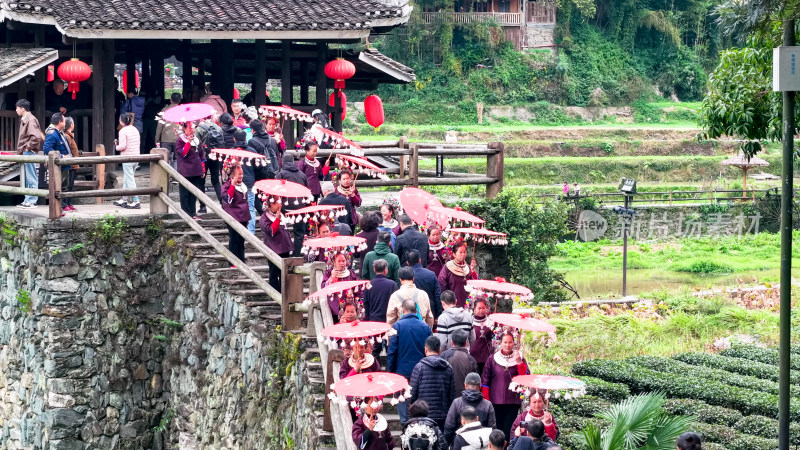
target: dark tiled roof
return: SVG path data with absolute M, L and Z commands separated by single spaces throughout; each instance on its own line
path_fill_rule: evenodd
M 0 48 L 0 87 L 7 85 L 14 81 L 19 76 L 33 71 L 57 59 L 58 55 L 57 50 L 50 48 Z
M 339 30 L 365 30 L 375 25 L 383 25 L 387 19 L 394 24 L 406 22 L 410 13 L 409 0 L 239 0 L 232 2 L 213 0 L 142 0 L 132 1 L 110 0 L 0 0 L 0 8 L 15 13 L 46 17 L 52 17 L 61 30 L 155 30 L 192 31 Z
M 398 76 L 404 81 L 410 82 L 416 80 L 416 76 L 413 69 L 381 53 L 373 48 L 369 48 L 360 52 L 359 59 L 364 60 L 370 63 L 377 63 L 378 66 L 382 65 L 389 69 L 396 71 Z

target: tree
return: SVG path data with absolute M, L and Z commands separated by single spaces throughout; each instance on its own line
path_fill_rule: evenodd
M 632 450 L 636 449 L 659 450 L 673 450 L 677 439 L 695 419 L 690 416 L 671 416 L 662 409 L 665 398 L 664 393 L 656 392 L 631 397 L 611 407 L 607 410 L 596 414 L 597 417 L 611 421 L 611 425 L 603 430 L 591 423 L 587 425 L 583 432 L 582 438 L 590 450 Z

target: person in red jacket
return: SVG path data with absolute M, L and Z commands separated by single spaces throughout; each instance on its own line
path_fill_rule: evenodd
M 282 224 L 282 212 L 281 214 L 282 200 L 280 197 L 276 197 L 270 196 L 267 201 L 262 215 L 260 219 L 260 225 L 265 245 L 280 256 L 281 258 L 285 258 L 289 257 L 293 247 L 290 234 Z M 269 284 L 274 288 L 280 292 L 281 288 L 281 269 L 269 261 L 270 275 Z
M 224 196 L 222 206 L 223 210 L 233 217 L 234 219 L 245 227 L 247 227 L 250 217 L 249 207 L 247 197 L 247 187 L 243 182 L 243 170 L 241 166 L 237 165 L 232 167 L 231 177 L 227 182 L 223 184 L 221 190 Z M 238 232 L 228 225 L 229 237 L 229 250 L 243 262 L 245 261 L 245 243 L 244 239 Z
M 527 364 L 517 348 L 515 337 L 511 332 L 506 331 L 501 335 L 499 349 L 486 362 L 482 376 L 482 390 L 484 397 L 494 405 L 497 427 L 507 435 L 511 437 L 511 427 L 519 412 L 521 402 L 520 395 L 510 390 L 509 386 L 513 378 L 518 375 L 524 375 L 528 373 Z
M 526 436 L 530 436 L 527 429 L 521 426 L 521 422 L 529 422 L 535 419 L 541 420 L 544 425 L 546 434 L 554 441 L 558 438 L 559 432 L 558 425 L 549 410 L 549 393 L 545 390 L 541 390 L 532 394 L 529 398 L 528 409 L 519 415 L 512 426 L 514 437 Z

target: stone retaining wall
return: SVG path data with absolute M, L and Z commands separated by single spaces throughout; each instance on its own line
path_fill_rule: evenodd
M 263 311 L 242 305 L 241 299 L 216 289 L 214 279 L 201 272 L 198 262 L 166 235 L 160 222 L 146 222 L 144 218 L 131 219 L 130 223 L 111 221 L 96 222 L 75 220 L 15 222 L 13 217 L 1 217 L 0 228 L 0 441 L 6 449 L 65 449 L 114 448 L 147 449 L 173 448 L 254 449 L 314 448 L 317 444 L 314 420 L 298 421 L 296 417 L 313 417 L 313 399 L 307 379 L 301 338 L 276 331 L 276 324 L 259 318 Z

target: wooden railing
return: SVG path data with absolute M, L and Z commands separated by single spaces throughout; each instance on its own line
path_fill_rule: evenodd
M 8 152 L 9 151 L 16 151 L 16 147 L 19 129 L 19 117 L 15 111 L 0 110 L 0 151 Z
M 498 25 L 505 26 L 521 26 L 523 22 L 523 14 L 518 12 L 514 13 L 510 12 L 507 13 L 503 12 L 422 12 L 423 19 L 426 24 L 447 23 L 461 23 L 466 24 L 483 22 L 488 21 L 495 21 Z
M 360 178 L 358 182 L 359 187 L 406 186 L 416 187 L 423 186 L 466 185 L 486 185 L 486 198 L 494 198 L 503 189 L 504 147 L 503 142 L 491 142 L 485 145 L 409 143 L 403 137 L 398 141 L 360 143 L 367 158 L 396 157 L 400 160 L 397 167 L 386 167 L 386 173 L 399 176 L 389 180 Z M 487 156 L 486 175 L 481 175 L 444 171 L 419 170 L 419 157 L 443 157 L 443 167 L 450 157 Z M 325 158 L 331 154 L 331 150 L 320 149 L 317 156 Z
M 544 1 L 528 2 L 526 6 L 527 11 L 526 20 L 529 23 L 556 23 L 556 15 L 557 7 L 554 1 Z
M 630 202 L 635 203 L 666 203 L 671 206 L 675 203 L 681 204 L 716 203 L 727 201 L 740 201 L 745 202 L 754 201 L 769 192 L 778 197 L 779 193 L 779 188 L 769 189 L 749 189 L 745 191 L 741 189 L 735 190 L 717 189 L 686 191 L 679 190 L 640 192 L 634 195 Z M 565 201 L 575 201 L 585 198 L 592 198 L 606 204 L 623 204 L 625 195 L 617 192 L 603 192 L 599 193 L 583 192 L 579 196 L 571 195 L 565 195 L 561 193 L 541 194 L 542 202 L 546 202 L 549 199 L 559 199 Z

